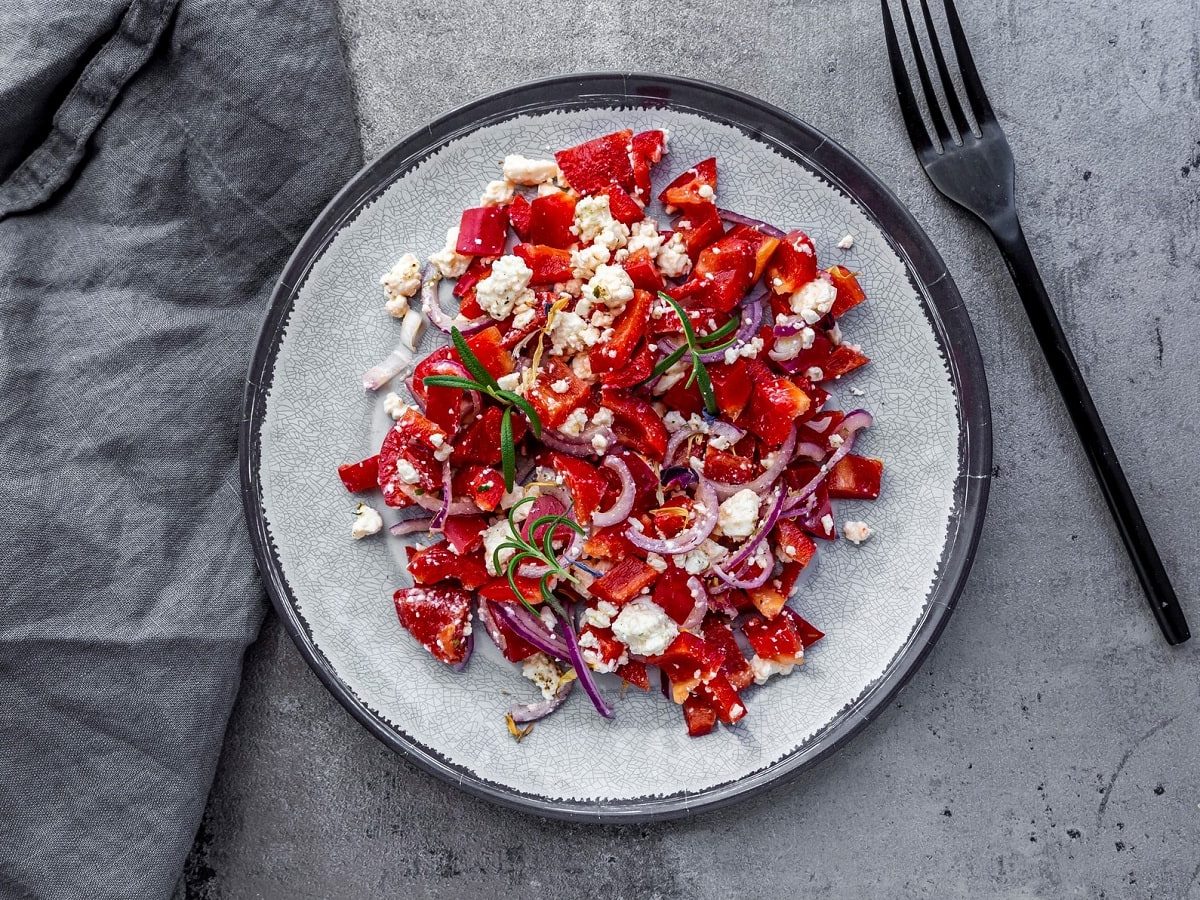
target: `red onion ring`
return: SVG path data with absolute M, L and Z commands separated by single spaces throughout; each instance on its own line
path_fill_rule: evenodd
M 443 504 L 441 499 L 435 499 L 431 494 L 418 493 L 414 490 L 414 486 L 398 482 L 398 489 L 415 504 L 425 509 L 435 513 L 440 511 Z M 468 500 L 452 501 L 446 513 L 451 516 L 479 513 L 479 507 L 472 501 Z
M 660 482 L 665 490 L 684 490 L 695 485 L 699 477 L 695 471 L 689 467 L 683 466 L 674 466 L 663 469 L 660 475 Z
M 404 536 L 424 532 L 430 529 L 432 518 L 426 516 L 422 516 L 404 520 L 390 526 L 389 533 L 394 536 Z
M 694 606 L 682 623 L 679 628 L 695 633 L 699 630 L 708 611 L 708 594 L 700 578 L 693 576 L 686 581 L 689 591 L 694 599 Z
M 718 215 L 722 220 L 736 224 L 745 225 L 753 228 L 770 237 L 781 238 L 786 236 L 782 230 L 765 222 L 718 206 L 717 211 Z
M 730 445 L 735 444 L 745 436 L 745 430 L 719 419 L 701 424 L 695 424 L 690 419 L 687 423 L 672 435 L 668 443 L 664 460 L 670 463 L 681 445 L 689 438 L 694 435 L 722 437 L 729 441 Z
M 497 602 L 491 604 L 490 612 L 501 623 L 531 645 L 550 656 L 563 660 L 570 660 L 568 645 L 550 632 L 542 621 L 534 616 L 519 602 Z
M 613 714 L 611 709 L 607 705 L 596 684 L 592 673 L 582 657 L 582 653 L 570 621 L 559 619 L 563 627 L 564 637 L 570 661 L 574 667 L 579 681 L 598 712 L 602 717 L 611 718 Z
M 515 724 L 525 724 L 537 721 L 549 715 L 562 705 L 569 696 L 574 686 L 575 681 L 571 680 L 561 684 L 553 698 L 531 703 L 514 705 L 510 708 L 509 715 Z
M 869 412 L 857 408 L 846 415 L 836 432 L 843 436 L 844 442 L 821 467 L 817 474 L 791 498 L 791 503 L 798 503 L 805 500 L 814 493 L 838 462 L 852 451 L 858 431 L 873 424 L 873 417 Z
M 428 320 L 441 331 L 448 334 L 455 326 L 465 335 L 473 334 L 493 324 L 491 318 L 484 316 L 473 320 L 465 321 L 458 316 L 451 317 L 442 309 L 438 295 L 441 276 L 431 272 L 427 266 L 421 289 L 422 309 Z
M 763 317 L 763 299 L 766 295 L 765 290 L 743 301 L 744 308 L 741 322 L 734 338 L 737 343 L 726 349 L 739 349 L 752 339 L 757 333 Z M 700 359 L 707 363 L 723 361 L 727 350 L 719 350 L 713 352 L 700 354 Z
M 539 441 L 552 449 L 574 456 L 580 457 L 598 454 L 591 440 L 598 435 L 603 435 L 606 441 L 610 446 L 615 440 L 615 436 L 610 428 L 604 427 L 596 427 L 583 431 L 579 438 L 568 437 L 544 428 Z
M 366 371 L 362 377 L 362 383 L 365 390 L 370 391 L 377 391 L 388 383 L 412 364 L 414 360 L 412 351 L 403 344 L 399 344 L 384 361 Z
M 714 574 L 730 587 L 742 589 L 752 589 L 760 587 L 769 580 L 774 570 L 775 558 L 769 547 L 767 549 L 762 571 L 758 574 L 745 579 L 729 574 L 718 564 L 714 564 L 709 568 Z M 768 530 L 761 537 L 765 537 Z
M 636 493 L 636 487 L 629 469 L 625 462 L 618 457 L 611 456 L 605 458 L 602 465 L 616 472 L 621 482 L 621 491 L 611 508 L 607 511 L 594 513 L 592 517 L 592 525 L 599 527 L 606 527 L 615 525 L 626 520 L 632 511 Z
M 709 536 L 717 523 L 719 510 L 718 498 L 712 484 L 705 477 L 700 477 L 697 484 L 696 499 L 703 511 L 689 528 L 670 540 L 662 540 L 650 537 L 639 530 L 640 522 L 635 525 L 631 523 L 625 534 L 630 541 L 642 549 L 662 555 L 676 555 L 686 553 L 699 547 Z
M 541 535 L 530 536 L 530 524 L 545 515 L 555 516 L 566 513 L 570 505 L 569 500 L 564 500 L 565 488 L 553 488 L 548 490 L 543 490 L 533 504 L 529 514 L 522 527 L 522 535 L 528 540 L 534 543 L 540 543 Z M 559 527 L 570 532 L 570 541 L 561 558 L 561 562 L 567 567 L 581 556 L 586 539 L 584 535 L 566 526 Z M 540 578 L 551 570 L 543 563 L 528 562 L 520 565 L 517 570 L 518 576 L 530 578 Z
M 431 528 L 438 531 L 443 527 L 453 501 L 452 492 L 452 481 L 453 471 L 448 458 L 443 464 L 442 478 L 443 496 L 441 506 L 431 521 Z
M 742 490 L 749 489 L 760 495 L 774 484 L 792 460 L 792 455 L 796 445 L 797 433 L 793 425 L 783 444 L 775 453 L 774 462 L 762 473 L 752 481 L 742 484 L 731 484 L 719 482 L 711 482 L 718 497 L 723 500 Z
M 813 461 L 820 462 L 825 456 L 827 450 L 815 443 L 806 441 L 797 443 L 794 452 L 793 459 L 804 457 Z
M 771 505 L 766 515 L 762 518 L 760 526 L 756 530 L 733 556 L 729 558 L 724 567 L 725 572 L 736 572 L 755 552 L 758 547 L 777 523 L 782 513 L 786 491 L 782 484 L 776 484 L 769 501 Z M 716 566 L 712 566 L 713 571 L 728 582 L 729 576 L 716 571 Z

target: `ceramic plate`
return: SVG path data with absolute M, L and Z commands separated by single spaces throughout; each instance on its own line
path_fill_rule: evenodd
M 973 331 L 952 280 L 923 232 L 890 192 L 843 148 L 783 111 L 724 88 L 659 76 L 593 75 L 547 80 L 469 104 L 404 140 L 354 178 L 315 222 L 282 274 L 252 365 L 244 417 L 242 470 L 246 507 L 260 567 L 278 613 L 322 681 L 373 734 L 435 774 L 487 799 L 564 818 L 624 821 L 666 817 L 730 802 L 802 770 L 850 739 L 909 678 L 944 626 L 966 576 L 984 512 L 990 464 L 990 423 L 985 380 Z M 788 229 L 801 226 L 812 236 L 824 263 L 843 262 L 858 271 L 870 301 L 846 317 L 843 327 L 874 361 L 836 386 L 834 406 L 865 406 L 877 416 L 861 450 L 886 459 L 885 493 L 873 504 L 838 503 L 839 519 L 868 519 L 877 535 L 859 548 L 843 540 L 821 547 L 818 566 L 792 605 L 828 634 L 793 675 L 747 691 L 749 715 L 739 726 L 691 740 L 677 707 L 658 694 L 605 687 L 617 710 L 611 722 L 598 718 L 581 692 L 518 745 L 505 730 L 503 713 L 512 702 L 533 699 L 532 687 L 483 639 L 462 675 L 434 661 L 398 624 L 390 595 L 407 581 L 403 541 L 389 537 L 354 542 L 348 536 L 356 500 L 340 487 L 336 466 L 374 453 L 388 424 L 380 397 L 362 393 L 359 374 L 390 352 L 399 327 L 384 311 L 377 277 L 404 251 L 428 258 L 509 152 L 537 157 L 600 134 L 626 128 L 668 128 L 671 152 L 657 171 L 656 185 L 706 155 L 719 157 L 721 204 Z M 430 351 L 443 337 L 429 329 L 420 350 Z M 846 232 L 856 236 L 852 251 L 834 249 Z

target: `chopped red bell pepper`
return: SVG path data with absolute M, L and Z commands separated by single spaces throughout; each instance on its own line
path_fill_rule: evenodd
M 424 391 L 425 416 L 452 438 L 457 433 L 461 414 L 461 405 L 464 392 L 461 388 L 440 386 L 426 387 L 422 384 Z M 461 376 L 463 370 L 455 360 L 444 359 L 438 361 L 424 369 L 422 377 L 433 375 L 448 375 Z
M 834 265 L 828 271 L 829 279 L 837 291 L 837 296 L 831 309 L 831 315 L 838 317 L 865 301 L 866 296 L 860 285 L 854 272 L 842 265 Z
M 471 466 L 465 471 L 468 475 L 468 482 L 466 494 L 480 509 L 490 512 L 496 509 L 505 493 L 503 477 L 494 468 L 483 466 Z
M 620 560 L 600 578 L 594 581 L 588 589 L 592 596 L 619 606 L 627 602 L 652 585 L 658 577 L 659 573 L 640 559 L 633 557 L 627 557 Z
M 453 296 L 460 299 L 472 291 L 478 282 L 489 275 L 491 270 L 491 263 L 486 261 L 481 257 L 473 257 L 464 274 L 457 279 L 452 292 Z
M 428 585 L 450 579 L 458 581 L 464 589 L 475 590 L 491 578 L 485 567 L 482 559 L 474 555 L 460 555 L 446 544 L 435 544 L 424 548 L 407 546 L 408 570 L 417 584 Z
M 512 587 L 505 575 L 490 580 L 479 588 L 479 598 L 498 602 L 518 602 L 512 591 Z M 532 605 L 536 605 L 543 602 L 538 579 L 514 575 L 514 580 L 524 599 Z
M 783 519 L 776 526 L 774 532 L 774 541 L 778 557 L 783 560 L 796 563 L 802 568 L 808 564 L 816 553 L 816 545 L 812 540 L 793 520 Z
M 768 447 L 773 448 L 781 446 L 792 429 L 795 422 L 807 413 L 811 405 L 811 401 L 807 394 L 787 378 L 773 375 L 761 361 L 755 360 L 750 363 L 750 376 L 754 382 L 754 389 L 750 404 L 741 423 L 752 432 L 760 437 Z
M 632 152 L 645 159 L 652 164 L 660 162 L 666 149 L 666 133 L 658 129 L 635 133 L 631 141 Z
M 781 239 L 765 234 L 754 227 L 749 225 L 738 225 L 730 230 L 726 237 L 744 242 L 750 249 L 753 255 L 754 263 L 752 282 L 757 282 L 762 275 L 780 243 Z
M 789 607 L 784 607 L 783 616 L 789 619 L 800 638 L 802 645 L 806 649 L 821 640 L 825 634 Z
M 448 544 L 459 554 L 467 554 L 473 552 L 482 546 L 482 533 L 488 524 L 487 516 L 478 515 L 464 515 L 462 516 L 448 516 L 443 525 L 443 534 Z
M 644 218 L 645 214 L 644 208 L 623 188 L 614 184 L 603 188 L 599 193 L 608 196 L 609 200 L 610 213 L 614 219 L 628 226 L 640 221 Z
M 377 454 L 358 462 L 349 464 L 343 464 L 338 467 L 338 474 L 346 489 L 352 493 L 360 493 L 377 488 L 378 484 L 379 454 Z
M 607 479 L 598 468 L 584 460 L 561 453 L 553 452 L 546 455 L 546 463 L 563 475 L 566 485 L 574 503 L 574 518 L 582 524 L 586 525 L 597 510 L 607 488 Z
M 758 657 L 785 665 L 798 664 L 803 662 L 803 644 L 791 616 L 781 615 L 769 620 L 761 616 L 754 615 L 747 618 L 742 625 L 743 633 Z
M 630 157 L 633 134 L 631 130 L 624 130 L 590 140 L 574 147 L 557 152 L 555 159 L 565 179 L 574 190 L 584 194 L 596 193 L 608 185 L 615 184 L 632 191 L 634 184 L 633 171 Z
M 593 532 L 584 545 L 584 555 L 598 559 L 618 559 L 629 556 L 634 556 L 641 552 L 624 535 L 627 526 L 623 524 L 599 529 Z
M 830 497 L 840 499 L 876 499 L 880 494 L 883 469 L 882 460 L 853 454 L 849 454 L 837 463 L 829 474 L 827 482 Z
M 559 248 L 569 248 L 579 240 L 571 230 L 574 224 L 575 198 L 565 192 L 558 192 L 534 199 L 531 204 L 530 223 L 527 242 Z
M 768 619 L 773 619 L 778 615 L 785 605 L 787 598 L 785 594 L 769 580 L 763 585 L 753 588 L 747 588 L 745 592 L 757 610 Z
M 465 661 L 468 647 L 467 632 L 471 609 L 470 595 L 462 590 L 439 587 L 414 586 L 397 590 L 393 597 L 399 621 L 434 657 L 445 663 L 453 665 Z
M 543 358 L 541 366 L 527 393 L 527 399 L 538 414 L 544 428 L 556 428 L 564 423 L 574 409 L 580 406 L 589 391 L 589 385 L 575 376 L 571 368 L 556 357 Z M 562 386 L 565 381 L 566 391 L 554 391 L 554 385 Z
M 507 214 L 511 227 L 521 241 L 528 241 L 531 231 L 531 205 L 525 197 L 519 193 L 514 195 L 512 202 L 507 207 Z
M 690 279 L 681 291 L 695 303 L 702 304 L 721 313 L 727 313 L 734 309 L 745 295 L 754 280 L 755 256 L 754 247 L 749 241 L 730 235 L 725 235 L 711 244 L 700 252 Z
M 773 293 L 781 295 L 791 295 L 817 277 L 817 259 L 815 246 L 807 234 L 799 229 L 788 233 L 778 245 L 766 269 L 767 282 Z
M 717 161 L 714 156 L 703 160 L 679 175 L 660 193 L 659 198 L 662 203 L 669 206 L 688 207 L 713 201 L 717 184 Z
M 470 422 L 454 444 L 450 461 L 455 465 L 474 463 L 491 466 L 501 464 L 501 444 L 500 437 L 503 414 L 498 407 L 488 406 L 480 418 Z M 516 415 L 511 420 L 514 443 L 519 444 L 525 434 L 527 426 L 524 417 Z
M 703 249 L 723 235 L 724 227 L 714 203 L 704 202 L 688 208 L 675 226 L 675 230 L 679 233 L 690 258 L 696 260 Z
M 621 369 L 628 363 L 645 333 L 646 325 L 655 296 L 646 291 L 635 289 L 633 298 L 627 305 L 614 326 L 612 334 L 607 341 L 592 348 L 588 353 L 592 372 L 601 374 Z
M 594 669 L 609 672 L 614 671 L 621 665 L 620 661 L 623 657 L 627 658 L 627 649 L 624 644 L 617 640 L 610 628 L 600 628 L 590 623 L 584 625 L 579 631 L 579 637 L 585 649 L 589 666 Z M 590 639 L 584 637 L 591 634 Z M 596 646 L 589 646 L 594 642 Z
M 703 627 L 703 636 L 707 642 L 721 649 L 724 653 L 721 671 L 731 685 L 737 690 L 743 690 L 755 681 L 752 669 L 740 648 L 729 624 L 711 615 L 706 618 Z
M 720 670 L 724 655 L 722 649 L 689 632 L 680 632 L 662 655 L 647 657 L 647 662 L 660 668 L 670 681 L 672 698 L 677 703 L 682 703 L 695 687 L 712 679 Z
M 521 243 L 514 247 L 513 253 L 522 258 L 533 273 L 530 282 L 531 286 L 546 285 L 570 280 L 572 276 L 571 254 L 569 250 L 544 245 Z
M 507 227 L 507 215 L 502 207 L 492 206 L 470 208 L 463 211 L 460 222 L 456 251 L 460 254 L 478 256 L 500 256 L 504 251 Z
M 687 572 L 671 563 L 654 584 L 652 600 L 659 606 L 677 623 L 683 624 L 695 607 L 696 600 L 687 583 L 691 577 Z
M 604 385 L 615 388 L 623 388 L 632 387 L 648 379 L 652 374 L 654 362 L 653 357 L 647 346 L 642 343 L 627 364 L 617 370 L 597 374 Z
M 485 369 L 496 379 L 515 371 L 515 362 L 511 353 L 503 345 L 500 330 L 496 325 L 487 328 L 466 338 L 466 342 Z M 450 356 L 456 361 L 461 363 L 458 353 L 452 347 Z
M 480 604 L 486 603 L 491 614 L 490 619 L 481 617 L 489 636 L 505 658 L 511 662 L 520 662 L 532 656 L 539 651 L 506 625 L 502 619 L 493 611 L 498 604 L 516 602 L 506 579 L 495 579 L 480 589 Z M 488 597 L 484 594 L 498 589 L 491 586 L 499 581 L 506 594 L 500 597 Z
M 841 344 L 834 349 L 822 368 L 825 380 L 834 379 L 839 379 L 845 375 L 869 363 L 870 359 L 857 348 L 847 344 Z
M 380 451 L 378 481 L 386 504 L 392 506 L 408 506 L 411 502 L 405 494 L 418 487 L 427 491 L 441 491 L 441 464 L 434 458 L 435 446 L 432 439 L 438 435 L 444 442 L 447 437 L 444 431 L 414 409 L 408 408 L 387 433 Z M 418 476 L 416 485 L 403 481 L 399 476 L 399 463 L 402 458 L 409 463 Z
M 636 660 L 631 660 L 618 668 L 616 674 L 624 681 L 646 691 L 650 690 L 650 680 L 647 668 L 643 662 Z
M 444 346 L 432 352 L 416 365 L 411 381 L 411 388 L 413 395 L 422 406 L 427 402 L 428 391 L 423 382 L 424 377 L 435 374 L 446 374 L 438 370 L 444 362 L 451 359 L 452 347 Z M 456 374 L 462 374 L 456 369 Z
M 758 472 L 758 468 L 752 459 L 707 446 L 704 458 L 704 475 L 715 481 L 728 484 L 743 484 L 753 480 Z
M 736 723 L 746 716 L 747 710 L 737 691 L 724 674 L 718 673 L 712 679 L 696 687 L 696 694 L 704 699 L 715 711 L 719 720 L 724 724 L 731 725 Z
M 655 293 L 664 289 L 665 283 L 648 249 L 640 248 L 628 256 L 623 265 L 633 283 L 635 288 Z
M 744 357 L 739 357 L 731 364 L 720 362 L 708 365 L 708 370 L 718 408 L 729 421 L 737 422 L 751 398 L 753 391 L 753 383 L 750 377 L 748 362 Z
M 706 735 L 712 732 L 716 725 L 717 719 L 717 713 L 706 700 L 695 695 L 686 698 L 682 705 L 682 709 L 688 733 L 690 737 L 698 737 Z
M 602 391 L 602 405 L 611 410 L 614 417 L 614 431 L 621 442 L 659 463 L 663 460 L 669 438 L 665 425 L 650 403 L 618 390 L 605 387 Z

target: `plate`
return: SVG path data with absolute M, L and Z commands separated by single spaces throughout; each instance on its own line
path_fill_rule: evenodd
M 280 617 L 322 682 L 371 733 L 427 770 L 481 797 L 554 817 L 617 822 L 665 818 L 729 803 L 798 773 L 850 740 L 910 678 L 942 630 L 965 582 L 984 515 L 990 466 L 990 419 L 986 382 L 973 330 L 953 281 L 926 235 L 888 189 L 841 146 L 785 112 L 727 88 L 664 76 L 599 74 L 554 78 L 481 99 L 445 116 L 392 148 L 348 183 L 308 231 L 279 279 L 252 363 L 245 400 L 241 463 L 245 508 L 261 573 Z M 793 605 L 828 634 L 793 675 L 747 691 L 748 718 L 701 739 L 687 738 L 679 709 L 659 695 L 605 688 L 617 707 L 613 721 L 600 720 L 580 693 L 518 745 L 504 728 L 503 713 L 512 702 L 533 699 L 531 686 L 483 639 L 462 675 L 435 662 L 400 628 L 390 594 L 407 581 L 402 541 L 391 537 L 355 542 L 348 538 L 355 502 L 335 478 L 336 465 L 371 454 L 388 426 L 380 396 L 363 395 L 359 374 L 388 354 L 399 337 L 396 323 L 385 315 L 377 277 L 404 251 L 428 258 L 509 152 L 535 157 L 623 127 L 669 129 L 670 149 L 655 182 L 709 155 L 720 158 L 720 202 L 747 215 L 810 232 L 825 265 L 840 261 L 857 270 L 870 301 L 847 316 L 843 328 L 875 361 L 838 384 L 834 405 L 869 407 L 878 423 L 863 437 L 863 451 L 886 459 L 885 493 L 873 504 L 839 503 L 840 518 L 867 518 L 877 534 L 860 548 L 841 540 L 821 548 L 819 564 Z M 423 338 L 422 355 L 444 339 L 431 328 Z M 846 232 L 856 236 L 851 251 L 834 249 Z

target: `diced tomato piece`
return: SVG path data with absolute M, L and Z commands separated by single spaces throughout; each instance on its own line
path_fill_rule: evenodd
M 665 426 L 651 404 L 621 391 L 609 388 L 602 388 L 602 405 L 611 410 L 614 417 L 614 432 L 622 443 L 644 454 L 651 459 L 661 463 L 664 458 L 668 441 L 668 434 Z
M 501 448 L 500 439 L 502 411 L 494 406 L 488 406 L 480 418 L 470 422 L 456 441 L 451 454 L 451 462 L 456 465 L 467 463 L 478 463 L 482 465 L 495 466 L 501 462 Z M 517 415 L 512 417 L 513 441 L 519 444 L 524 437 L 527 425 L 523 416 Z
M 460 222 L 456 251 L 461 254 L 479 256 L 500 256 L 504 250 L 507 226 L 507 215 L 501 206 L 467 208 L 463 211 Z
M 703 628 L 703 636 L 707 642 L 721 649 L 724 653 L 721 671 L 731 685 L 737 690 L 743 690 L 755 681 L 753 671 L 737 643 L 732 630 L 728 624 L 710 615 L 705 621 Z
M 416 488 L 441 492 L 441 465 L 434 457 L 435 447 L 432 440 L 435 435 L 445 441 L 447 436 L 439 427 L 412 408 L 406 410 L 387 433 L 379 454 L 378 482 L 385 501 L 389 506 L 406 506 L 411 503 L 406 494 Z M 414 486 L 399 478 L 399 461 L 405 459 L 417 473 L 418 481 Z
M 490 512 L 496 509 L 505 492 L 503 477 L 494 468 L 483 466 L 472 466 L 467 470 L 468 480 L 466 494 L 479 508 Z
M 346 489 L 352 493 L 359 493 L 378 488 L 379 455 L 377 454 L 358 462 L 349 464 L 343 464 L 338 467 L 338 474 Z
M 677 623 L 683 623 L 695 607 L 696 599 L 687 585 L 691 577 L 687 572 L 671 563 L 655 582 L 652 597 L 653 601 L 659 606 Z
M 647 657 L 647 662 L 660 668 L 670 681 L 672 690 L 672 699 L 680 704 L 696 686 L 712 679 L 719 671 L 725 655 L 721 649 L 688 632 L 680 632 L 662 655 Z
M 629 255 L 623 265 L 634 284 L 635 288 L 655 293 L 664 289 L 665 283 L 648 249 L 640 248 Z
M 599 192 L 609 197 L 610 212 L 613 218 L 628 226 L 640 221 L 645 217 L 644 209 L 626 190 L 617 185 L 609 185 Z
M 618 668 L 616 674 L 624 681 L 646 691 L 650 690 L 650 680 L 647 668 L 643 662 L 636 660 L 631 660 Z
M 706 450 L 704 460 L 704 475 L 714 481 L 730 484 L 743 484 L 753 480 L 757 473 L 757 468 L 753 460 L 708 446 Z
M 754 388 L 749 407 L 741 423 L 761 438 L 767 446 L 773 448 L 781 446 L 786 439 L 795 422 L 807 413 L 811 405 L 811 401 L 807 394 L 788 379 L 773 375 L 761 361 L 754 360 L 749 369 Z
M 748 361 L 743 357 L 739 357 L 733 364 L 719 363 L 711 364 L 707 367 L 713 387 L 716 403 L 723 416 L 730 421 L 736 422 L 749 402 L 753 391 L 753 383 L 749 375 Z
M 565 482 L 574 504 L 574 516 L 578 522 L 585 524 L 589 522 L 593 513 L 598 509 L 607 487 L 607 479 L 598 468 L 584 460 L 561 453 L 553 452 L 546 455 L 546 462 L 564 477 Z
M 791 295 L 817 277 L 817 259 L 815 246 L 807 234 L 799 229 L 788 233 L 778 245 L 766 268 L 767 282 L 773 293 L 781 295 Z
M 615 371 L 600 373 L 600 380 L 607 386 L 616 388 L 631 387 L 649 378 L 652 373 L 654 363 L 653 356 L 644 342 L 639 347 L 627 364 Z
M 712 732 L 716 725 L 717 719 L 717 713 L 706 701 L 695 694 L 686 698 L 682 705 L 682 709 L 688 734 L 692 737 L 704 736 Z
M 854 272 L 841 265 L 834 265 L 828 271 L 829 279 L 837 291 L 837 296 L 831 309 L 831 315 L 838 317 L 865 301 L 866 296 L 860 285 Z
M 630 156 L 633 134 L 631 130 L 624 130 L 587 141 L 574 147 L 557 152 L 555 158 L 565 179 L 574 190 L 584 194 L 596 193 L 606 186 L 615 184 L 631 191 L 634 186 L 633 171 Z
M 837 463 L 829 474 L 827 482 L 830 497 L 840 499 L 876 499 L 880 494 L 883 465 L 882 460 L 853 454 L 849 454 Z
M 443 525 L 442 532 L 448 544 L 459 554 L 467 554 L 473 552 L 482 546 L 482 533 L 488 524 L 486 516 L 478 515 L 448 516 Z
M 592 582 L 588 589 L 592 596 L 598 599 L 606 600 L 618 606 L 627 602 L 653 584 L 660 574 L 642 560 L 635 557 L 626 557 L 617 561 L 615 565 L 600 578 Z
M 717 184 L 717 161 L 715 157 L 709 157 L 683 172 L 676 178 L 660 193 L 659 198 L 663 204 L 670 206 L 687 207 L 713 201 Z
M 777 249 L 781 239 L 765 234 L 754 227 L 749 225 L 737 225 L 728 233 L 727 237 L 745 242 L 752 252 L 754 263 L 752 282 L 757 282 L 764 272 L 767 265 Z
M 507 207 L 507 213 L 510 224 L 519 239 L 524 242 L 529 238 L 531 231 L 531 205 L 525 197 L 519 193 L 514 195 L 512 202 Z
M 789 607 L 784 607 L 783 616 L 789 619 L 800 638 L 802 645 L 806 649 L 820 640 L 824 637 L 824 633 L 810 623 Z
M 616 670 L 620 664 L 622 657 L 628 658 L 626 646 L 615 638 L 610 628 L 600 628 L 591 624 L 586 624 L 579 630 L 579 639 L 584 650 L 589 667 L 598 671 L 611 672 Z
M 544 245 L 521 243 L 514 247 L 513 253 L 522 258 L 533 273 L 530 285 L 545 285 L 570 280 L 572 276 L 571 254 L 569 250 Z
M 642 553 L 623 535 L 627 527 L 623 524 L 599 529 L 593 532 L 584 545 L 584 555 L 598 559 L 617 559 Z
M 768 619 L 772 619 L 776 617 L 785 605 L 787 596 L 770 581 L 758 587 L 746 589 L 746 594 L 759 612 Z
M 399 621 L 434 657 L 447 664 L 455 665 L 465 661 L 468 647 L 467 632 L 471 611 L 470 594 L 458 589 L 416 586 L 397 590 L 393 597 Z
M 467 344 L 483 366 L 493 377 L 499 378 L 515 370 L 515 362 L 510 352 L 503 346 L 498 326 L 490 326 L 487 328 L 466 338 Z M 456 361 L 462 363 L 457 351 L 451 348 L 451 357 Z
M 756 655 L 762 659 L 776 662 L 786 665 L 803 663 L 803 644 L 791 618 L 785 615 L 780 615 L 769 620 L 761 616 L 749 616 L 742 625 L 742 630 Z
M 575 198 L 565 192 L 558 192 L 534 199 L 530 205 L 531 209 L 528 241 L 535 244 L 540 244 L 558 248 L 569 248 L 579 239 L 571 230 L 574 223 Z
M 479 616 L 489 636 L 505 658 L 511 662 L 523 661 L 538 652 L 537 648 L 527 642 L 505 624 L 494 611 L 497 604 L 516 602 L 506 579 L 495 579 L 480 590 L 480 604 L 486 604 L 490 616 Z M 484 593 L 499 590 L 491 586 L 499 581 L 506 594 L 501 597 L 487 598 Z
M 517 598 L 513 596 L 512 588 L 506 576 L 491 579 L 479 588 L 479 598 L 497 602 L 518 602 Z M 538 579 L 514 575 L 514 581 L 526 601 L 534 605 L 542 603 L 542 599 Z
M 647 291 L 635 289 L 633 299 L 629 302 L 614 326 L 612 335 L 603 344 L 598 344 L 589 351 L 589 360 L 593 373 L 601 374 L 620 369 L 628 363 L 644 334 L 654 296 Z
M 774 529 L 774 540 L 777 554 L 780 559 L 798 564 L 802 569 L 810 562 L 816 551 L 816 545 L 808 535 L 793 521 L 789 519 L 781 519 Z
M 464 589 L 473 590 L 478 588 L 489 580 L 491 576 L 487 572 L 482 559 L 474 555 L 461 555 L 455 552 L 446 544 L 435 544 L 424 548 L 406 547 L 409 573 L 418 584 L 427 585 L 450 579 L 458 581 Z
M 696 694 L 704 698 L 715 711 L 719 720 L 726 725 L 734 724 L 746 716 L 747 710 L 737 691 L 724 674 L 718 673 L 712 679 L 696 687 Z
M 680 235 L 690 258 L 695 261 L 703 249 L 723 235 L 724 227 L 714 203 L 703 202 L 688 208 L 681 219 L 676 224 L 675 229 Z
M 538 414 L 543 428 L 556 428 L 565 422 L 573 410 L 581 405 L 589 390 L 588 384 L 575 376 L 571 368 L 556 357 L 544 357 L 540 368 L 527 393 L 528 400 Z M 567 382 L 567 390 L 563 392 L 554 391 L 553 385 Z

